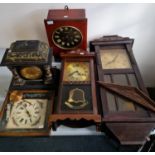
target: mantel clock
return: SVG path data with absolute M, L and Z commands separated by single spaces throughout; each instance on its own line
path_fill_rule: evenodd
M 92 121 L 95 123 L 99 123 L 100 121 L 100 117 L 97 104 L 96 97 L 96 87 L 95 83 L 94 64 L 94 54 L 90 53 L 85 52 L 87 51 L 75 50 L 77 51 L 72 51 L 66 54 L 61 54 L 62 61 L 61 76 L 59 89 L 58 96 L 58 101 L 51 116 L 51 122 L 57 122 L 66 120 L 73 121 L 79 121 L 81 120 Z
M 46 88 L 52 83 L 53 75 L 52 77 L 51 65 L 52 53 L 50 49 L 47 44 L 37 40 L 24 40 L 22 41 L 17 41 L 11 44 L 10 48 L 6 50 L 6 51 L 1 63 L 1 66 L 6 66 L 12 71 L 13 77 L 11 88 L 17 88 L 22 89 L 29 88 L 33 87 L 33 89 L 36 88 Z
M 47 19 L 44 20 L 45 25 L 48 39 L 49 45 L 53 48 L 53 52 L 55 56 L 55 58 L 59 56 L 61 52 L 65 52 L 70 51 L 74 49 L 85 49 L 86 51 L 87 43 L 87 20 L 85 16 L 85 10 L 83 9 L 69 9 L 67 5 L 63 11 L 63 9 L 49 10 L 48 14 Z
M 98 80 L 100 81 L 98 85 L 100 93 L 99 95 L 102 105 L 102 109 L 103 113 L 102 120 L 103 123 L 109 130 L 117 139 L 121 144 L 138 144 L 142 143 L 145 138 L 154 126 L 155 119 L 153 117 L 155 116 L 154 111 L 150 110 L 150 104 L 143 100 L 147 98 L 148 94 L 139 71 L 132 49 L 133 44 L 134 40 L 127 37 L 122 37 L 115 35 L 113 36 L 105 36 L 90 42 L 90 46 L 91 52 L 95 52 L 96 56 L 96 63 L 98 75 Z M 149 120 L 153 120 L 152 124 Z

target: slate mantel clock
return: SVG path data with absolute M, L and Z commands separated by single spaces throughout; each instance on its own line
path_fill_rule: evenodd
M 146 101 L 144 102 L 145 106 L 141 106 L 143 97 L 148 95 L 141 76 L 135 59 L 133 54 L 132 47 L 134 40 L 126 37 L 114 36 L 105 36 L 90 42 L 90 46 L 91 52 L 95 52 L 96 56 L 96 63 L 98 75 L 98 80 L 100 81 L 98 85 L 100 89 L 100 97 L 102 105 L 103 116 L 102 117 L 102 122 L 121 144 L 142 144 L 144 139 L 154 126 L 155 121 L 154 116 L 155 118 L 155 113 L 149 109 L 150 105 L 148 105 Z M 136 95 L 134 95 L 134 90 L 139 89 Z M 140 104 L 137 104 L 137 99 L 139 99 Z M 139 93 L 142 91 L 144 93 Z M 130 96 L 132 98 L 127 98 Z M 143 96 L 142 94 L 146 94 Z
M 28 88 L 28 89 L 33 87 L 33 89 L 36 88 L 38 89 L 47 88 L 52 82 L 53 77 L 51 69 L 52 53 L 50 49 L 47 44 L 37 40 L 25 40 L 21 41 L 17 41 L 11 44 L 10 48 L 6 50 L 6 51 L 1 63 L 1 66 L 6 66 L 12 71 L 13 77 L 11 88 L 16 88 L 23 89 Z
M 47 19 L 44 20 L 45 26 L 49 44 L 53 49 L 53 52 L 55 57 L 59 57 L 61 52 L 66 52 L 75 49 L 82 49 L 86 50 L 87 46 L 87 20 L 85 16 L 85 10 L 83 9 L 69 9 L 68 6 L 65 6 L 65 9 L 61 9 L 49 10 L 48 13 Z
M 51 122 L 56 122 L 68 120 L 68 122 L 71 121 L 78 121 L 82 120 L 91 121 L 98 124 L 100 121 L 100 117 L 97 104 L 96 95 L 96 86 L 95 82 L 94 65 L 94 54 L 92 53 L 87 53 L 86 51 L 76 50 L 65 54 L 61 54 L 62 61 L 61 76 L 58 95 L 58 101 L 51 116 Z

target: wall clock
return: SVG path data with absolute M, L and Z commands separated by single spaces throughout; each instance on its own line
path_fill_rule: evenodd
M 81 49 L 85 49 L 86 51 L 87 45 L 87 20 L 85 16 L 85 10 L 83 9 L 68 9 L 68 6 L 65 6 L 65 10 L 61 9 L 49 10 L 48 13 L 47 19 L 44 20 L 45 26 L 49 44 L 53 49 L 53 51 L 55 58 L 59 57 L 61 52 L 66 52 L 71 50 L 80 48 Z
M 96 97 L 95 77 L 94 72 L 94 54 L 89 54 L 84 51 L 79 50 L 77 51 L 72 51 L 66 54 L 61 54 L 62 62 L 61 76 L 58 97 L 58 101 L 51 116 L 51 122 L 57 123 L 62 121 L 62 122 L 66 120 L 78 122 L 79 121 L 84 120 L 89 122 L 90 121 L 97 124 L 100 122 L 100 117 L 97 104 Z
M 43 136 L 48 135 L 50 130 L 49 127 L 50 125 L 48 121 L 49 116 L 51 112 L 51 105 L 53 102 L 54 92 L 49 91 L 45 90 L 10 90 L 8 94 L 4 103 L 2 110 L 0 126 L 0 136 Z
M 126 37 L 114 36 L 106 36 L 99 39 L 90 42 L 90 46 L 91 52 L 95 51 L 96 57 L 96 61 L 98 76 L 98 80 L 103 84 L 99 84 L 100 92 L 99 98 L 101 99 L 103 115 L 102 118 L 103 123 L 108 129 L 109 133 L 112 133 L 118 141 L 122 144 L 138 144 L 142 143 L 146 136 L 151 130 L 155 126 L 150 122 L 146 124 L 144 122 L 147 120 L 154 120 L 154 112 L 148 108 L 146 108 L 136 103 L 135 99 L 127 98 L 128 95 L 133 93 L 133 91 L 129 91 L 133 87 L 143 92 L 148 96 L 148 94 L 139 71 L 136 61 L 133 54 L 132 47 L 134 40 Z M 119 89 L 124 89 L 125 87 L 124 93 L 120 94 L 121 90 L 117 90 L 117 94 L 114 90 Z M 110 85 L 110 89 L 107 89 L 109 85 Z M 129 86 L 129 90 L 128 89 L 125 88 Z M 135 131 L 142 131 L 140 133 Z
M 26 40 L 24 41 L 17 41 L 11 44 L 10 48 L 6 50 L 6 51 L 1 63 L 1 66 L 6 66 L 11 70 L 13 75 L 13 79 L 11 84 L 11 88 L 20 89 L 28 89 L 32 87 L 38 89 L 44 89 L 49 88 L 49 85 L 52 84 L 53 78 L 51 67 L 52 52 L 51 51 L 47 44 L 44 43 L 37 40 Z

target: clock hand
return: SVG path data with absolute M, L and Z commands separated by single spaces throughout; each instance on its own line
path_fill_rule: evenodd
M 31 115 L 30 112 L 26 109 L 27 116 L 28 115 L 31 119 Z
M 76 73 L 78 73 L 77 69 L 76 71 L 73 72 L 68 75 L 71 76 Z
M 28 111 L 26 106 L 24 106 L 24 107 L 26 111 L 26 114 L 29 115 L 27 116 L 31 118 L 31 115 L 29 111 Z
M 29 103 L 31 105 L 33 104 L 25 99 L 23 99 L 23 101 Z
M 106 64 L 106 65 L 110 64 L 116 60 L 119 55 L 118 53 L 112 60 L 107 63 Z
M 80 73 L 78 70 L 77 73 L 79 76 L 85 76 L 87 74 L 83 73 Z

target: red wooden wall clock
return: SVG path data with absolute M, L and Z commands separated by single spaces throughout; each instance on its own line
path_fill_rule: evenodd
M 47 19 L 44 20 L 46 30 L 49 44 L 53 49 L 53 52 L 55 57 L 59 57 L 60 53 L 62 52 L 66 52 L 70 50 L 77 49 L 77 48 L 84 49 L 86 50 L 87 44 L 87 19 L 85 16 L 85 10 L 83 9 L 68 9 L 67 5 L 66 7 L 65 5 L 65 9 L 53 10 L 49 10 L 48 14 Z

